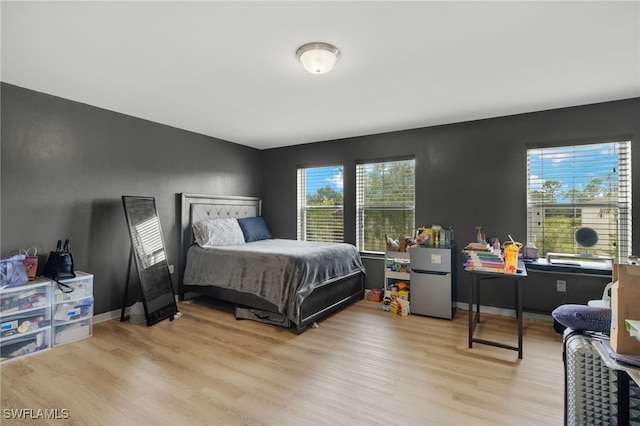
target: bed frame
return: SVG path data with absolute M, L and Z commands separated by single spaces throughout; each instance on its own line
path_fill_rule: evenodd
M 194 242 L 191 223 L 208 218 L 225 218 L 229 217 L 238 218 L 261 216 L 261 199 L 254 197 L 222 196 L 182 193 L 181 198 L 181 243 L 178 286 L 180 300 L 184 299 L 186 293 L 191 292 L 230 302 L 240 306 L 276 313 L 278 308 L 273 304 L 252 294 L 240 292 L 233 290 L 209 286 L 184 285 L 183 281 L 187 250 Z M 361 271 L 315 288 L 312 294 L 306 297 L 303 303 L 297 307 L 299 312 L 300 324 L 295 324 L 296 332 L 300 333 L 315 322 L 338 310 L 363 298 L 364 292 L 364 275 Z

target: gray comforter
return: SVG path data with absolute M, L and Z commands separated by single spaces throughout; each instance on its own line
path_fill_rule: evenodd
M 217 286 L 256 295 L 276 305 L 280 313 L 285 315 L 295 323 L 299 322 L 296 309 L 315 288 L 353 274 L 365 271 L 357 249 L 352 244 L 315 242 L 279 239 L 269 239 L 243 244 L 204 249 L 195 244 L 188 249 L 185 272 L 183 282 L 187 285 Z

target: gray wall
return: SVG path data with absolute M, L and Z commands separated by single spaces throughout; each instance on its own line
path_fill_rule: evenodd
M 640 98 L 628 100 L 432 127 L 274 149 L 264 151 L 263 160 L 265 165 L 263 190 L 264 212 L 274 233 L 284 238 L 296 238 L 296 167 L 344 164 L 345 241 L 355 243 L 355 165 L 357 161 L 416 156 L 416 225 L 452 225 L 459 246 L 475 239 L 477 225 L 488 235 L 506 239 L 508 234 L 524 243 L 526 239 L 526 144 L 533 142 L 568 142 L 587 139 L 605 140 L 622 134 L 631 137 L 634 174 L 633 196 L 640 201 Z M 589 299 L 600 298 L 604 284 L 610 280 L 588 277 L 562 276 L 532 272 L 526 282 L 524 298 L 525 309 L 534 312 L 548 313 L 562 303 L 586 303 Z M 483 304 L 506 308 L 513 308 L 513 293 L 497 282 L 483 289 Z M 383 262 L 381 258 L 365 258 L 368 289 L 383 285 Z M 458 301 L 467 302 L 470 277 L 462 272 L 462 261 L 458 261 Z M 634 210 L 633 235 L 640 235 L 640 206 L 636 205 Z M 567 293 L 557 293 L 556 279 L 567 280 Z M 633 253 L 640 253 L 640 244 L 637 238 L 633 240 Z
M 509 234 L 522 241 L 526 238 L 526 143 L 601 138 L 623 134 L 632 136 L 633 167 L 640 171 L 640 98 L 622 101 L 404 131 L 261 151 L 24 89 L 2 83 L 1 90 L 2 111 L 0 253 L 3 257 L 18 249 L 35 246 L 40 253 L 40 272 L 48 254 L 59 238 L 70 238 L 78 270 L 95 273 L 96 314 L 121 308 L 129 247 L 121 195 L 154 196 L 157 203 L 170 264 L 178 265 L 179 235 L 179 192 L 258 196 L 263 197 L 263 213 L 276 237 L 296 238 L 296 167 L 343 163 L 345 170 L 345 241 L 355 242 L 355 162 L 415 155 L 417 180 L 416 225 L 453 225 L 459 245 L 475 239 L 475 227 L 482 224 L 484 232 L 504 238 Z M 525 310 L 547 313 L 561 303 L 581 303 L 600 296 L 605 280 L 531 273 L 525 285 Z M 512 293 L 496 283 L 483 291 L 483 304 L 512 308 Z M 383 285 L 383 260 L 365 257 L 368 288 Z M 458 300 L 466 302 L 469 279 L 458 263 Z M 634 209 L 634 235 L 640 235 L 640 205 Z M 555 279 L 566 279 L 568 293 L 555 292 Z M 634 199 L 640 200 L 639 172 L 634 174 Z M 632 252 L 640 254 L 640 243 L 635 238 Z
M 261 196 L 261 151 L 220 140 L 24 89 L 3 83 L 1 87 L 2 126 L 1 135 L 1 253 L 4 257 L 21 248 L 36 247 L 40 253 L 39 268 L 41 273 L 48 253 L 53 250 L 58 239 L 69 238 L 77 269 L 94 273 L 95 314 L 121 308 L 130 245 L 121 199 L 121 195 L 155 196 L 169 261 L 178 268 L 179 224 L 179 192 L 231 195 Z M 174 288 L 178 281 L 174 273 Z M 138 294 L 132 293 L 133 301 Z

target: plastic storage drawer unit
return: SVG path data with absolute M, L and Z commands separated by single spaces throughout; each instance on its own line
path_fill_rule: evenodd
M 0 360 L 4 361 L 17 358 L 51 348 L 51 289 L 49 280 L 37 278 L 29 284 L 22 286 L 4 289 L 0 291 Z

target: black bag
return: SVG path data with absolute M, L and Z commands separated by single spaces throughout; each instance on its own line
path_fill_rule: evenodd
M 70 292 L 74 290 L 71 287 L 65 284 L 60 282 L 60 280 L 75 278 L 74 265 L 73 257 L 69 250 L 69 239 L 65 240 L 63 247 L 62 240 L 58 240 L 56 251 L 50 252 L 44 271 L 44 276 L 53 280 L 57 283 L 61 291 L 66 292 Z

